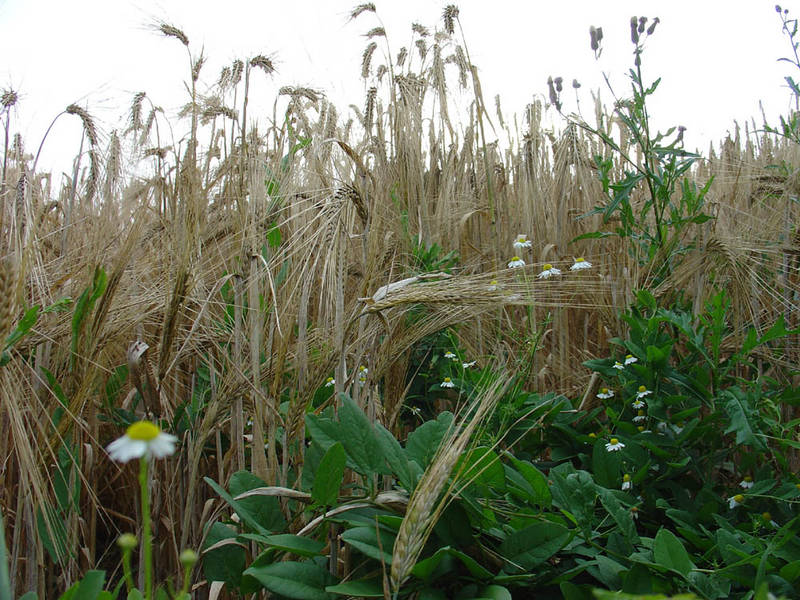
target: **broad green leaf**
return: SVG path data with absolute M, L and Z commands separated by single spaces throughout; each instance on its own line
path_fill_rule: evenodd
M 339 583 L 326 569 L 312 562 L 291 562 L 287 561 L 258 567 L 252 567 L 246 570 L 245 574 L 256 578 L 266 589 L 283 597 L 298 600 L 330 600 L 336 596 L 326 591 L 327 587 Z
M 102 591 L 105 580 L 105 571 L 99 570 L 88 570 L 79 583 L 79 587 L 73 596 L 73 600 L 96 600 Z
M 552 481 L 551 491 L 553 498 L 553 503 L 560 509 L 574 516 L 581 528 L 585 531 L 591 530 L 594 508 L 597 496 L 595 484 L 590 474 L 584 471 L 576 471 L 572 465 L 566 463 L 549 471 L 549 480 Z
M 268 545 L 279 550 L 302 556 L 308 557 L 321 555 L 325 547 L 325 543 L 313 539 L 298 535 L 290 534 L 277 534 L 264 537 L 264 542 Z
M 250 513 L 245 504 L 234 499 L 230 494 L 214 481 L 208 477 L 204 477 L 204 481 L 221 497 L 226 501 L 237 514 L 243 523 L 255 531 L 265 536 L 270 534 L 270 531 L 264 528 L 254 516 Z
M 688 553 L 679 539 L 669 530 L 662 527 L 656 535 L 653 548 L 654 558 L 658 564 L 668 569 L 677 572 L 686 578 L 695 567 L 690 558 Z
M 262 529 L 260 533 L 285 530 L 286 522 L 280 507 L 280 502 L 276 496 L 253 495 L 248 497 L 237 499 L 236 501 L 240 507 L 245 509 L 252 519 L 258 523 Z M 251 473 L 245 470 L 234 473 L 231 477 L 228 486 L 231 495 L 235 498 L 246 492 L 265 486 L 265 482 Z
M 511 459 L 514 466 L 529 484 L 533 492 L 532 501 L 542 508 L 549 508 L 552 503 L 552 495 L 546 479 L 543 473 L 530 463 L 526 461 L 522 461 L 512 457 Z
M 629 510 L 623 508 L 619 501 L 611 490 L 598 487 L 597 491 L 602 505 L 617 524 L 625 538 L 632 544 L 638 544 L 640 540 L 637 534 L 633 519 Z
M 438 415 L 436 419 L 425 422 L 409 435 L 406 444 L 406 451 L 409 457 L 416 462 L 422 469 L 426 468 L 436 453 L 441 443 L 451 426 L 453 421 L 453 415 L 448 412 L 443 412 Z
M 373 597 L 383 598 L 384 595 L 382 582 L 380 578 L 372 578 L 374 579 L 350 581 L 331 586 L 326 586 L 325 591 L 339 595 L 362 598 Z
M 471 450 L 466 454 L 461 456 L 457 462 L 453 472 L 458 474 L 459 483 L 473 485 L 486 491 L 490 488 L 500 492 L 505 490 L 505 472 L 497 454 L 489 448 L 479 447 Z
M 353 461 L 355 470 L 364 476 L 371 476 L 377 473 L 389 474 L 374 425 L 352 399 L 345 394 L 340 394 L 341 406 L 339 412 L 339 420 L 343 437 L 341 441 L 349 458 Z
M 392 561 L 392 553 L 396 535 L 383 529 L 377 529 L 380 533 L 378 534 L 375 527 L 364 526 L 349 529 L 340 536 L 342 540 L 357 549 L 365 555 L 382 562 L 387 565 L 390 565 Z
M 205 578 L 209 581 L 221 581 L 234 588 L 238 588 L 241 582 L 242 573 L 246 565 L 246 551 L 241 545 L 235 542 L 236 531 L 222 523 L 216 522 L 211 526 L 206 537 L 205 544 L 206 549 L 225 540 L 230 540 L 231 543 L 203 552 L 202 568 Z
M 418 561 L 412 570 L 412 574 L 417 577 L 423 579 L 428 579 L 445 557 L 451 557 L 460 561 L 468 570 L 473 577 L 484 580 L 493 578 L 493 573 L 489 571 L 474 559 L 460 551 L 448 546 L 437 549 L 434 554 L 425 559 Z
M 604 444 L 600 442 L 593 443 L 592 462 L 592 469 L 595 480 L 601 486 L 608 488 L 619 488 L 622 482 L 621 463 L 621 457 L 619 452 L 611 452 L 607 451 Z
M 346 460 L 345 450 L 341 443 L 337 442 L 328 448 L 317 469 L 311 494 L 315 502 L 321 506 L 333 506 L 337 501 L 343 477 Z
M 730 420 L 730 425 L 726 428 L 724 433 L 736 432 L 736 443 L 749 445 L 758 450 L 764 450 L 765 446 L 760 436 L 757 423 L 760 418 L 759 413 L 751 403 L 749 395 L 738 387 L 732 387 L 721 392 L 725 410 Z
M 562 525 L 547 521 L 542 521 L 515 532 L 508 536 L 498 549 L 499 553 L 508 560 L 512 569 L 530 570 L 544 562 L 565 546 L 571 537 L 570 531 Z
M 400 483 L 409 493 L 413 491 L 422 472 L 420 467 L 410 460 L 406 452 L 392 434 L 384 427 L 378 423 L 375 426 L 379 443 L 381 446 L 383 454 L 394 476 L 398 479 Z

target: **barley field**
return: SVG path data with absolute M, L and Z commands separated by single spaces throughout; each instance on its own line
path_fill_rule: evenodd
M 699 156 L 683 150 L 678 129 L 661 137 L 647 129 L 646 93 L 591 108 L 589 118 L 564 114 L 553 129 L 546 118 L 560 109 L 561 80 L 549 82 L 549 102 L 536 101 L 519 114 L 505 113 L 501 97 L 485 98 L 453 5 L 431 26 L 413 25 L 413 46 L 386 52 L 389 41 L 370 3 L 350 15 L 367 33 L 361 71 L 367 92 L 358 105 L 335 106 L 316 88 L 280 87 L 267 128 L 252 126 L 251 80 L 282 81 L 271 56 L 241 57 L 218 73 L 207 72 L 189 33 L 162 22 L 158 31 L 188 56 L 185 108 L 172 119 L 144 92 L 136 94 L 118 128 L 101 137 L 89 106 L 69 105 L 56 119 L 79 119 L 84 128 L 69 179 L 36 169 L 41 141 L 14 135 L 15 90 L 4 90 L 0 115 L 5 128 L 0 215 L 0 339 L 5 340 L 0 369 L 0 504 L 5 532 L 0 596 L 107 598 L 461 598 L 602 597 L 610 591 L 740 598 L 790 594 L 800 580 L 798 417 L 798 208 L 800 147 L 795 113 L 773 131 L 753 119 Z M 107 447 L 140 420 L 176 437 L 174 455 L 140 458 L 145 471 L 110 459 Z M 631 422 L 619 400 L 631 390 L 649 403 Z M 633 23 L 634 48 L 658 33 L 653 20 Z M 137 536 L 131 551 L 117 545 L 127 531 Z M 152 554 L 136 549 L 152 530 Z M 104 578 L 90 593 L 89 578 L 101 570 Z M 593 29 L 589 53 L 603 44 Z M 519 550 L 526 535 L 537 547 Z

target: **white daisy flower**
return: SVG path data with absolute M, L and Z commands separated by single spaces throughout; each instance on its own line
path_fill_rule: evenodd
M 508 268 L 514 268 L 523 267 L 525 266 L 525 262 L 518 256 L 514 256 L 510 262 L 508 264 Z
M 625 475 L 624 473 L 622 484 L 620 489 L 624 491 L 633 489 L 632 488 L 632 483 L 630 475 L 626 473 Z
M 476 365 L 477 361 L 471 361 L 469 362 L 464 362 L 462 363 L 462 367 L 463 369 L 467 369 L 472 367 Z
M 641 385 L 638 389 L 636 397 L 638 399 L 640 399 L 647 396 L 652 394 L 652 391 L 648 390 L 647 390 L 645 386 Z
M 111 459 L 118 462 L 125 463 L 135 458 L 142 458 L 149 459 L 150 457 L 163 458 L 174 453 L 177 440 L 175 436 L 162 432 L 158 426 L 148 421 L 138 421 L 128 427 L 124 436 L 119 438 L 108 445 L 107 450 Z
M 637 358 L 630 354 L 627 354 L 624 360 L 624 364 L 625 366 L 638 362 Z
M 632 407 L 637 410 L 643 409 L 645 406 L 645 402 L 639 399 L 637 399 L 632 403 Z
M 543 270 L 538 274 L 538 278 L 542 278 L 547 279 L 553 276 L 561 275 L 561 271 L 553 266 L 551 263 L 547 263 L 543 265 Z
M 614 392 L 613 391 L 608 389 L 609 388 L 601 388 L 600 392 L 596 395 L 598 398 L 603 399 L 609 399 L 613 397 L 614 396 Z
M 728 499 L 729 504 L 729 508 L 732 509 L 744 503 L 744 495 L 738 494 L 733 496 Z
M 530 248 L 532 243 L 529 239 L 528 241 L 527 235 L 523 234 L 518 234 L 513 242 L 513 246 L 515 249 Z
M 776 521 L 772 520 L 771 514 L 769 512 L 766 512 L 762 513 L 762 519 L 765 524 L 767 524 L 776 529 L 780 527 L 778 523 Z
M 450 377 L 445 377 L 443 381 L 441 382 L 440 387 L 445 388 L 454 388 L 455 386 Z
M 619 451 L 626 446 L 616 438 L 611 438 L 609 443 L 605 445 L 608 452 Z
M 571 271 L 590 269 L 593 265 L 582 257 L 576 258 L 574 264 L 570 268 Z
M 498 287 L 498 283 L 496 279 L 492 279 L 494 280 L 491 280 L 487 288 L 488 291 L 497 291 L 499 286 Z
M 363 386 L 367 383 L 368 368 L 362 365 L 359 368 L 358 381 L 359 385 Z
M 640 423 L 646 421 L 647 416 L 646 418 L 644 411 L 643 410 L 639 410 L 637 414 L 638 415 L 633 418 L 633 422 L 638 423 Z
M 612 368 L 619 370 L 624 370 L 624 365 L 618 361 L 616 361 Z
M 671 428 L 675 435 L 679 435 L 682 433 L 684 422 L 680 422 L 676 425 L 672 425 Z
M 449 351 L 444 354 L 444 358 L 449 359 L 455 359 L 457 355 L 450 351 Z
M 631 517 L 636 521 L 639 517 L 639 509 L 636 507 L 631 507 Z
M 332 377 L 328 377 L 326 380 L 325 387 L 331 387 L 335 385 L 335 379 Z
M 753 487 L 754 483 L 752 477 L 748 476 L 745 476 L 741 482 L 739 484 L 740 487 L 744 489 L 749 489 Z

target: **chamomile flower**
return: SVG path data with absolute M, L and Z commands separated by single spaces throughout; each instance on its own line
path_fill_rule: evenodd
M 637 399 L 632 403 L 632 407 L 637 410 L 643 409 L 645 406 L 645 402 L 639 399 Z
M 450 377 L 445 377 L 443 381 L 441 382 L 440 387 L 445 388 L 454 388 L 455 386 Z
M 367 382 L 368 368 L 362 364 L 359 368 L 358 378 L 358 382 L 360 386 L 364 386 Z
M 732 509 L 744 503 L 744 496 L 740 494 L 736 494 L 728 499 L 729 504 L 729 508 Z
M 612 368 L 619 370 L 624 370 L 624 365 L 618 361 L 616 361 Z
M 508 264 L 508 268 L 516 268 L 523 267 L 525 266 L 525 262 L 518 256 L 514 256 L 510 262 Z
M 177 440 L 175 436 L 162 432 L 158 426 L 148 421 L 138 421 L 129 426 L 126 431 L 125 435 L 112 442 L 107 448 L 110 458 L 115 461 L 125 463 L 135 458 L 142 458 L 149 459 L 150 457 L 163 458 L 174 453 Z
M 528 239 L 526 234 L 518 234 L 515 239 L 512 246 L 516 249 L 530 248 L 532 244 L 531 240 Z
M 498 287 L 498 282 L 496 279 L 492 279 L 487 287 L 488 292 L 489 291 L 497 291 L 499 286 Z
M 608 389 L 609 388 L 601 388 L 600 392 L 596 395 L 598 398 L 603 399 L 609 399 L 613 397 L 614 396 L 614 392 L 613 391 Z
M 638 389 L 636 396 L 637 400 L 652 394 L 652 391 L 646 389 L 645 385 L 641 385 Z
M 592 268 L 592 264 L 581 257 L 576 258 L 574 264 L 570 268 L 571 271 L 583 270 Z
M 754 483 L 752 477 L 748 476 L 745 476 L 741 482 L 739 484 L 740 487 L 744 489 L 749 489 L 753 487 Z
M 768 512 L 764 512 L 761 516 L 764 523 L 776 529 L 780 527 L 778 523 L 776 521 L 772 520 L 771 514 Z
M 634 506 L 635 507 L 631 507 L 630 512 L 631 510 L 631 517 L 636 521 L 639 517 L 639 510 L 638 508 Z
M 326 380 L 325 387 L 331 387 L 335 385 L 335 379 L 332 377 L 328 377 Z
M 456 354 L 450 351 L 446 352 L 445 351 L 444 358 L 449 359 L 457 359 Z
M 639 410 L 637 414 L 633 419 L 633 422 L 638 423 L 640 423 L 646 421 L 646 416 L 643 410 Z
M 551 277 L 561 275 L 561 271 L 552 265 L 553 264 L 547 263 L 543 265 L 543 270 L 539 273 L 537 277 L 541 279 L 547 279 Z
M 468 369 L 476 365 L 477 363 L 477 361 L 471 361 L 469 362 L 463 362 L 462 364 L 462 368 L 464 369 Z
M 621 490 L 625 491 L 627 490 L 631 490 L 632 488 L 632 483 L 630 475 L 626 472 L 623 476 L 623 482 L 622 480 Z
M 608 452 L 618 451 L 625 447 L 625 444 L 621 442 L 616 438 L 611 438 L 609 444 L 607 442 L 605 446 Z
M 627 354 L 624 360 L 624 364 L 625 366 L 638 362 L 638 359 L 634 356 L 630 354 Z

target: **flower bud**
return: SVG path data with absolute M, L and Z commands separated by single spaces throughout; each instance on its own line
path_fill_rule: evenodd
M 119 536 L 117 540 L 117 545 L 124 551 L 131 551 L 138 545 L 138 541 L 135 535 L 131 533 L 124 533 Z
M 182 566 L 186 568 L 190 568 L 194 566 L 197 562 L 199 558 L 197 554 L 194 550 L 190 549 L 184 549 L 180 554 L 179 559 Z

